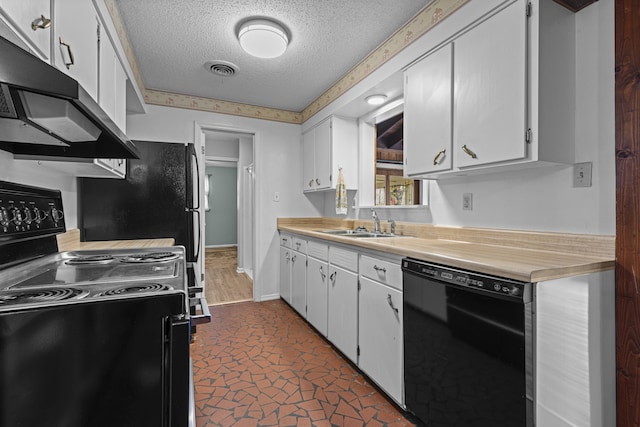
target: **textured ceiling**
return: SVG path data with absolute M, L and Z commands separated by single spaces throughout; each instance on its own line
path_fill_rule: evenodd
M 310 104 L 430 2 L 430 0 L 241 0 L 229 1 L 195 0 L 116 0 L 127 33 L 146 88 L 175 93 L 216 99 L 299 112 Z M 251 17 L 270 17 L 284 24 L 290 32 L 290 46 L 283 56 L 273 59 L 258 59 L 246 54 L 239 45 L 236 35 L 237 24 Z M 222 77 L 214 75 L 204 68 L 204 63 L 215 60 L 230 61 L 239 67 L 239 73 L 233 77 Z

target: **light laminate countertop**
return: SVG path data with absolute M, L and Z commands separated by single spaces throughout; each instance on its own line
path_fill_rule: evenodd
M 81 242 L 79 239 L 79 230 L 73 229 L 57 237 L 59 251 L 94 250 L 117 249 L 151 248 L 154 247 L 167 247 L 175 245 L 175 240 L 171 238 L 145 239 L 119 240 L 103 241 Z
M 318 231 L 352 227 L 340 227 L 341 224 L 324 222 L 320 220 L 315 223 L 307 219 L 283 219 L 278 221 L 278 227 L 280 231 L 392 254 L 420 259 L 426 261 L 527 282 L 539 282 L 609 270 L 615 267 L 613 236 L 574 235 L 559 233 L 519 232 L 500 230 L 455 228 L 456 240 L 424 237 L 425 233 L 429 234 L 450 232 L 450 228 L 427 225 L 412 226 L 405 223 L 405 235 L 415 230 L 415 236 L 368 238 L 358 238 L 327 234 Z M 491 244 L 478 242 L 480 235 Z M 504 244 L 498 243 L 505 235 Z M 597 246 L 596 250 L 585 245 Z

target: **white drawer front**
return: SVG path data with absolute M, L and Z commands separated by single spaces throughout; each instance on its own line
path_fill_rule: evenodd
M 328 261 L 328 257 L 329 247 L 327 244 L 319 242 L 313 240 L 309 240 L 307 244 L 307 253 L 308 255 L 323 261 Z
M 360 262 L 359 269 L 360 275 L 385 284 L 402 291 L 402 274 L 401 265 L 387 261 L 363 255 L 360 258 Z
M 357 260 L 358 258 L 358 253 L 337 247 L 331 246 L 329 253 L 329 260 L 330 264 L 339 266 L 345 269 L 350 271 L 357 272 L 358 266 Z
M 291 248 L 292 246 L 292 236 L 287 234 L 280 234 L 280 244 L 282 247 Z
M 294 236 L 292 240 L 292 249 L 293 249 L 299 252 L 306 253 L 307 249 L 307 241 L 301 238 Z

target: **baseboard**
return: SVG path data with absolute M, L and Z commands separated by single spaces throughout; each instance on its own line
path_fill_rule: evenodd
M 237 244 L 227 244 L 223 245 L 206 245 L 205 248 L 226 248 L 237 247 Z
M 253 270 L 251 269 L 237 268 L 236 272 L 239 274 L 246 274 L 252 281 L 253 279 Z
M 260 302 L 262 302 L 279 299 L 281 295 L 277 294 L 272 294 L 270 295 L 264 295 L 260 298 Z

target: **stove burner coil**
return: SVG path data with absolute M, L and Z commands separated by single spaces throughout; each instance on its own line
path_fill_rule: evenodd
M 133 263 L 143 263 L 160 262 L 173 260 L 179 258 L 178 254 L 170 252 L 153 252 L 151 253 L 135 254 L 123 257 L 121 260 L 122 262 Z
M 65 264 L 72 265 L 78 265 L 105 264 L 114 259 L 113 255 L 90 255 L 88 256 L 80 256 L 67 260 Z
M 119 287 L 110 289 L 100 294 L 106 296 L 114 296 L 119 295 L 140 293 L 153 292 L 157 292 L 169 290 L 173 290 L 172 286 L 154 283 L 145 283 L 143 284 L 130 285 L 126 285 Z
M 22 304 L 45 303 L 77 298 L 81 298 L 87 295 L 88 292 L 75 288 L 58 287 L 60 288 L 35 288 L 27 290 L 8 290 L 0 292 L 0 307 L 5 305 Z

